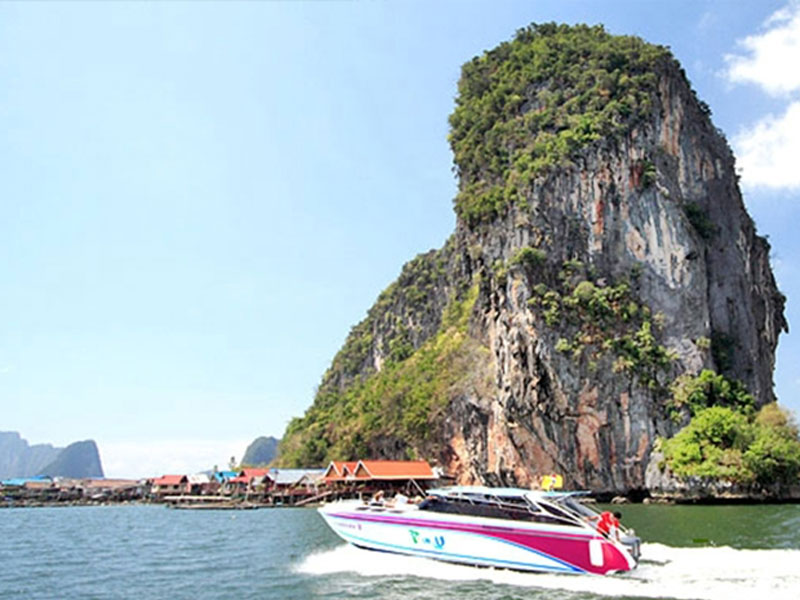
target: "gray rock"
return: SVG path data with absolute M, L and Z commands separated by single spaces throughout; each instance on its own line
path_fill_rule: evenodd
M 64 448 L 52 462 L 41 469 L 40 474 L 56 477 L 81 478 L 102 478 L 104 475 L 97 447 L 93 440 L 87 440 L 73 443 Z

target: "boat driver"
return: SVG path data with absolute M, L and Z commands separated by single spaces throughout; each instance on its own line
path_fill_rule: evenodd
M 607 537 L 612 537 L 618 540 L 619 536 L 620 521 L 622 514 L 618 512 L 603 511 L 599 516 L 589 517 L 590 521 L 598 520 L 596 527 L 597 531 Z
M 616 512 L 612 513 L 608 511 L 604 511 L 601 515 L 597 527 L 598 531 L 604 534 L 608 537 L 614 537 L 619 540 L 620 520 L 622 516 L 620 512 Z

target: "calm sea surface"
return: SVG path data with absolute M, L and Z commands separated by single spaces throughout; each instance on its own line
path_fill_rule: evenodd
M 604 578 L 581 576 L 531 574 L 468 567 L 360 550 L 343 544 L 325 525 L 314 509 L 269 509 L 250 511 L 177 511 L 158 506 L 133 506 L 0 509 L 0 598 L 38 599 L 219 598 L 263 599 L 352 598 L 411 600 L 427 598 L 457 598 L 463 600 L 650 598 L 793 600 L 800 598 L 800 505 L 758 506 L 684 507 L 635 505 L 622 507 L 624 523 L 635 528 L 645 542 L 641 566 L 632 574 Z

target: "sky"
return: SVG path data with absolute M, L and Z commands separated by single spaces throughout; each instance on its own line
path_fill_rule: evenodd
M 789 328 L 800 322 L 800 80 L 800 3 L 785 1 L 457 1 L 73 3 L 1 2 L 0 12 L 0 430 L 17 431 L 31 443 L 65 445 L 84 438 L 97 440 L 107 477 L 134 477 L 199 471 L 240 456 L 255 436 L 280 436 L 290 418 L 304 413 L 324 372 L 349 331 L 413 255 L 441 246 L 454 228 L 452 156 L 446 138 L 461 65 L 533 22 L 601 23 L 614 34 L 632 34 L 670 47 L 735 151 L 746 203 L 760 233 L 770 237 L 773 269 L 787 300 Z M 775 384 L 780 403 L 800 412 L 800 336 L 793 330 L 780 339 Z

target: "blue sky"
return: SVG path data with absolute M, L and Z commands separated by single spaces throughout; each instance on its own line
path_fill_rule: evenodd
M 281 435 L 287 421 L 307 409 L 319 380 L 350 329 L 413 255 L 441 245 L 454 228 L 452 157 L 445 137 L 461 64 L 532 22 L 603 23 L 611 31 L 670 46 L 739 156 L 746 201 L 761 233 L 770 235 L 777 278 L 788 298 L 789 325 L 800 322 L 800 238 L 794 231 L 800 212 L 800 101 L 800 82 L 794 78 L 800 58 L 800 8 L 796 2 L 394 2 L 94 3 L 0 3 L 0 241 L 0 430 L 16 430 L 32 443 L 97 439 L 108 475 L 135 476 L 197 470 L 241 456 L 247 443 L 258 435 Z M 781 338 L 775 388 L 783 405 L 800 410 L 800 341 L 794 332 Z

